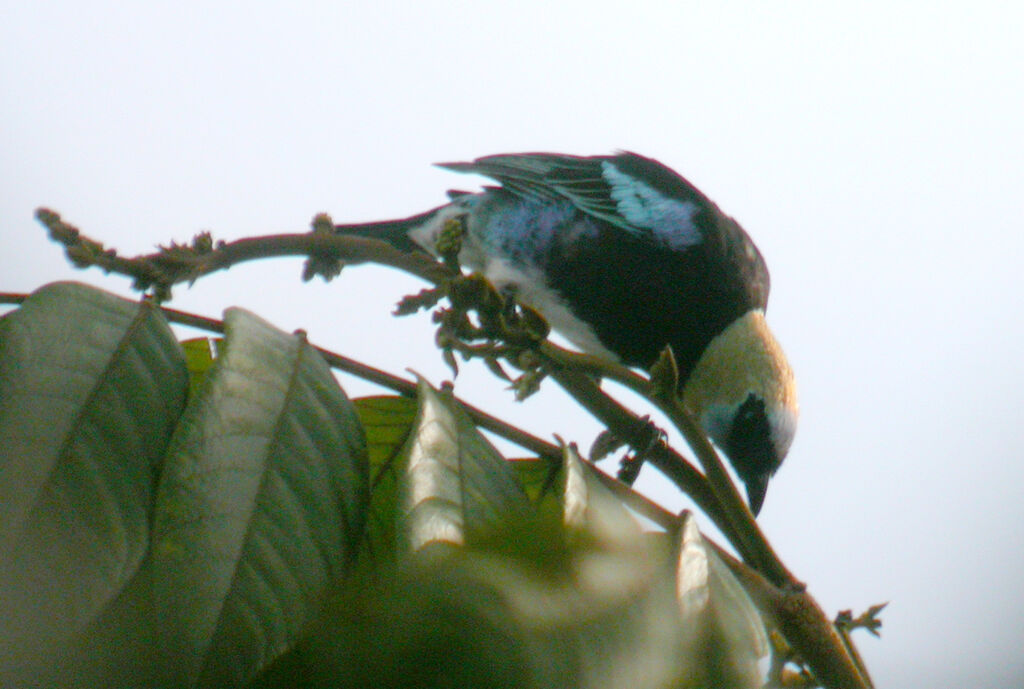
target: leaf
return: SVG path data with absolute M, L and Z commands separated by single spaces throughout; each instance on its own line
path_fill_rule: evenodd
M 0 617 L 3 621 L 0 668 L 13 669 L 8 653 L 27 663 L 26 647 L 44 656 L 46 645 L 70 636 L 93 620 L 134 574 L 150 543 L 149 520 L 158 467 L 184 403 L 187 377 L 180 348 L 159 311 L 149 303 L 132 302 L 78 283 L 53 283 L 32 294 L 19 309 L 5 316 L 0 341 L 0 553 Z
M 403 446 L 416 419 L 419 405 L 416 399 L 410 397 L 381 395 L 354 399 L 353 403 L 365 432 L 369 461 L 371 468 L 371 483 L 375 482 L 379 473 L 391 464 L 395 456 Z
M 197 396 L 190 401 L 172 441 L 158 492 L 154 524 L 153 587 L 160 647 L 171 684 L 237 687 L 293 642 L 316 610 L 327 583 L 347 570 L 362 528 L 367 497 L 365 443 L 356 414 L 321 356 L 300 337 L 286 334 L 243 310 L 231 309 L 225 313 L 225 345 Z
M 189 398 L 196 395 L 206 375 L 215 361 L 222 338 L 201 337 L 182 341 L 181 346 L 184 351 L 186 364 L 189 375 Z
M 539 688 L 527 671 L 525 643 L 515 624 L 509 619 L 507 605 L 472 553 L 437 541 L 414 555 L 391 577 L 381 579 L 332 600 L 301 643 L 272 666 L 248 689 L 363 689 L 368 686 L 389 689 L 420 687 L 471 687 L 475 689 Z
M 617 543 L 612 546 L 592 542 L 576 550 L 570 575 L 554 590 L 548 582 L 535 581 L 532 590 L 510 586 L 505 595 L 512 599 L 514 617 L 533 631 L 531 636 L 542 650 L 531 657 L 535 665 L 546 672 L 549 657 L 569 664 L 571 683 L 558 676 L 544 678 L 537 686 L 573 686 L 591 689 L 641 689 L 674 686 L 682 671 L 679 653 L 683 633 L 672 605 L 672 585 L 665 573 L 665 551 L 659 540 L 643 535 L 630 544 Z
M 564 522 L 571 530 L 602 542 L 627 544 L 634 542 L 641 534 L 639 525 L 619 499 L 594 476 L 589 467 L 580 457 L 574 444 L 563 445 L 563 462 L 565 479 L 563 497 Z
M 680 673 L 678 653 L 681 635 L 673 602 L 673 586 L 665 566 L 667 549 L 639 541 L 627 550 L 597 552 L 591 547 L 581 548 L 573 559 L 553 563 L 496 554 L 435 541 L 409 556 L 394 576 L 334 598 L 297 648 L 255 682 L 252 689 L 450 687 L 545 689 L 549 687 L 579 687 L 583 689 L 659 689 L 672 686 Z M 502 550 L 523 553 L 512 542 Z M 509 530 L 507 539 L 521 538 L 521 534 Z
M 650 370 L 652 392 L 654 396 L 664 400 L 671 400 L 679 391 L 679 371 L 677 362 L 671 345 L 666 345 L 653 365 Z
M 510 465 L 476 428 L 470 417 L 448 395 L 437 392 L 421 378 L 418 386 L 419 412 L 415 429 L 407 444 L 405 473 L 402 479 L 401 533 L 409 550 L 415 551 L 434 541 L 462 544 L 484 536 L 531 512 L 531 506 Z
M 544 459 L 513 459 L 510 463 L 517 473 L 521 484 L 530 500 L 535 504 L 539 503 L 552 497 L 558 499 L 554 490 L 559 473 L 560 467 L 554 462 Z
M 745 590 L 726 565 L 704 540 L 691 513 L 684 513 L 677 565 L 677 597 L 684 629 L 688 630 L 683 652 L 684 663 L 690 674 L 688 686 L 700 687 L 749 688 L 761 687 L 764 681 L 757 663 L 767 652 L 767 637 L 761 617 Z
M 416 421 L 419 404 L 416 399 L 398 396 L 378 396 L 355 399 L 354 404 L 366 434 L 370 472 L 371 500 L 360 558 L 360 567 L 379 569 L 386 563 L 393 563 L 396 552 L 395 534 L 398 487 L 405 468 L 405 458 L 402 451 Z

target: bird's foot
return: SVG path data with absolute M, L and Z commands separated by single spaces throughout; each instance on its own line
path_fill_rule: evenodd
M 643 433 L 645 441 L 635 446 L 621 458 L 617 475 L 618 480 L 632 487 L 648 455 L 666 440 L 666 432 L 654 424 L 646 414 L 639 421 L 643 426 Z M 608 430 L 605 430 L 597 436 L 591 448 L 589 455 L 591 461 L 595 462 L 608 456 L 627 444 Z

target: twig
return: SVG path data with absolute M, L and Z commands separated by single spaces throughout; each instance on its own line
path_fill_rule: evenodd
M 42 207 L 36 213 L 37 219 L 48 228 L 51 238 L 65 246 L 66 253 L 74 265 L 81 268 L 96 266 L 108 273 L 116 273 L 132 278 L 134 288 L 141 290 L 154 289 L 158 302 L 168 298 L 171 286 L 184 282 L 193 282 L 200 277 L 250 260 L 288 256 L 307 256 L 316 267 L 305 274 L 307 278 L 318 272 L 328 279 L 340 272 L 340 265 L 373 262 L 394 267 L 436 284 L 451 276 L 451 271 L 425 255 L 402 252 L 383 241 L 335 233 L 321 229 L 331 221 L 322 214 L 313 219 L 314 231 L 300 234 L 281 234 L 214 243 L 208 234 L 198 234 L 190 245 L 173 244 L 154 253 L 127 258 L 119 256 L 116 251 L 82 234 L 78 228 L 63 221 L 60 215 Z

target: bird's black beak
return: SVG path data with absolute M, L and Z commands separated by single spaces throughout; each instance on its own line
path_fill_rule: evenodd
M 770 473 L 762 473 L 748 480 L 745 480 L 746 490 L 750 509 L 755 517 L 758 515 L 765 498 L 770 477 Z

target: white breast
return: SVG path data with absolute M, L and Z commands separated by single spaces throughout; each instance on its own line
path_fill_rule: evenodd
M 535 309 L 546 319 L 552 328 L 583 351 L 613 361 L 620 361 L 617 356 L 601 344 L 597 336 L 591 327 L 573 314 L 566 303 L 557 292 L 547 285 L 540 271 L 527 269 L 512 264 L 505 259 L 489 258 L 482 272 L 494 286 L 500 290 L 510 290 L 515 294 L 518 301 Z
M 619 361 L 618 357 L 602 345 L 591 327 L 573 314 L 564 300 L 546 282 L 540 271 L 515 265 L 506 258 L 489 255 L 475 238 L 473 232 L 469 230 L 463 238 L 463 246 L 459 256 L 460 263 L 469 269 L 480 272 L 500 291 L 513 293 L 520 303 L 530 306 L 541 314 L 553 329 L 585 352 L 614 361 Z M 409 237 L 420 246 L 436 256 L 436 242 L 447 220 L 466 213 L 465 209 L 453 205 L 442 209 L 425 223 L 408 231 Z

